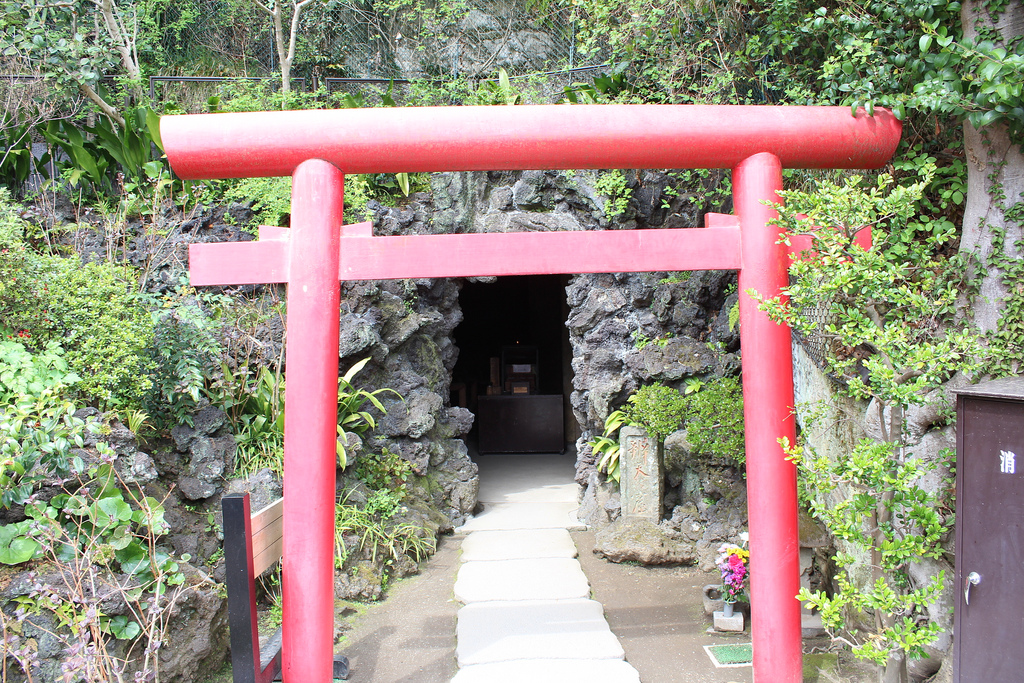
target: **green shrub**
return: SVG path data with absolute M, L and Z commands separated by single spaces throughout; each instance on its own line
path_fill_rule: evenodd
M 285 218 L 291 214 L 291 177 L 272 177 L 270 178 L 247 178 L 237 182 L 225 192 L 225 199 L 240 202 L 252 202 L 252 208 L 255 214 L 254 219 L 259 225 L 280 226 L 286 224 Z
M 153 341 L 153 322 L 132 291 L 136 274 L 128 267 L 107 263 L 81 264 L 77 258 L 41 257 L 45 260 L 43 276 L 45 290 L 39 302 L 46 317 L 39 331 L 40 341 L 58 340 L 67 348 L 66 357 L 70 368 L 83 378 L 78 387 L 81 392 L 104 408 L 139 408 L 151 385 L 150 372 L 154 364 L 145 351 Z
M 80 377 L 69 370 L 62 348 L 54 340 L 48 343 L 43 351 L 35 354 L 27 350 L 25 346 L 18 342 L 0 340 L 0 406 L 11 403 L 24 396 L 40 396 L 47 390 L 56 393 L 81 381 Z
M 632 191 L 628 186 L 628 181 L 624 172 L 620 170 L 612 170 L 599 174 L 594 184 L 594 190 L 608 197 L 604 209 L 604 213 L 607 219 L 613 220 L 625 213 L 632 195 Z
M 46 317 L 45 307 L 39 305 L 42 288 L 39 278 L 39 264 L 37 256 L 29 249 L 24 240 L 26 225 L 6 188 L 0 187 L 0 335 L 6 338 L 18 337 L 22 341 L 29 342 L 32 332 L 39 329 Z
M 661 442 L 670 434 L 680 428 L 686 415 L 686 403 L 683 395 L 678 391 L 659 382 L 642 387 L 628 399 L 628 404 L 624 409 L 627 423 L 643 427 L 651 437 Z
M 686 419 L 687 439 L 697 453 L 734 462 L 742 466 L 745 462 L 744 424 L 742 387 L 738 379 L 733 377 L 722 377 L 707 382 L 697 391 L 684 397 Z
M 77 407 L 61 397 L 64 388 L 79 381 L 77 375 L 69 372 L 58 345 L 52 342 L 42 354 L 31 354 L 21 343 L 0 341 L 0 508 L 24 503 L 33 492 L 37 482 L 49 477 L 65 478 L 71 471 L 74 449 L 83 447 L 87 423 L 73 416 Z
M 180 288 L 175 295 L 166 297 L 161 308 L 153 313 L 154 328 L 153 345 L 147 350 L 152 362 L 150 376 L 153 388 L 146 398 L 146 410 L 153 419 L 156 429 L 166 431 L 178 424 L 192 424 L 192 418 L 208 378 L 218 366 L 221 348 L 214 335 L 218 326 L 217 322 L 207 317 L 194 297 L 191 288 Z
M 412 465 L 398 454 L 384 448 L 380 454 L 369 454 L 360 458 L 356 465 L 356 476 L 374 491 L 387 491 L 393 493 L 399 503 L 407 496 L 407 481 L 412 472 Z

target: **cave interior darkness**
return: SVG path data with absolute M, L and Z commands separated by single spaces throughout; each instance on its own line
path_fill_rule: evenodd
M 571 348 L 565 323 L 568 313 L 565 290 L 570 276 L 564 275 L 502 276 L 491 282 L 463 281 L 459 297 L 463 319 L 454 332 L 454 340 L 460 352 L 453 373 L 451 405 L 459 405 L 477 413 L 479 397 L 486 396 L 491 380 L 491 358 L 501 358 L 503 349 L 514 354 L 520 349 L 536 348 L 536 387 L 530 392 L 539 395 L 561 395 L 563 399 L 564 439 L 566 444 L 572 444 L 581 432 L 570 409 L 569 396 L 572 390 Z M 476 420 L 469 439 L 474 442 L 479 436 L 479 420 Z

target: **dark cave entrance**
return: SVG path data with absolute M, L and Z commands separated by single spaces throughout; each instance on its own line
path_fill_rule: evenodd
M 563 452 L 567 444 L 574 443 L 580 432 L 568 401 L 572 390 L 572 352 L 565 323 L 568 313 L 565 291 L 569 275 L 502 276 L 491 282 L 464 281 L 459 297 L 463 320 L 453 333 L 460 355 L 453 372 L 451 403 L 471 410 L 476 416 L 469 439 L 481 453 L 518 452 Z

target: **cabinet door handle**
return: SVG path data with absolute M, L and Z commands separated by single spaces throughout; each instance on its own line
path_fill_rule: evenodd
M 969 605 L 969 596 L 971 585 L 978 585 L 981 581 L 981 575 L 976 572 L 971 572 L 966 576 L 964 583 L 964 592 L 965 604 Z

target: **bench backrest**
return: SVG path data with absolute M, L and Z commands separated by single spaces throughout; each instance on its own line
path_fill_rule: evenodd
M 283 547 L 283 497 L 279 499 L 251 515 L 250 525 L 252 537 L 252 550 L 254 575 L 259 576 L 281 559 Z

